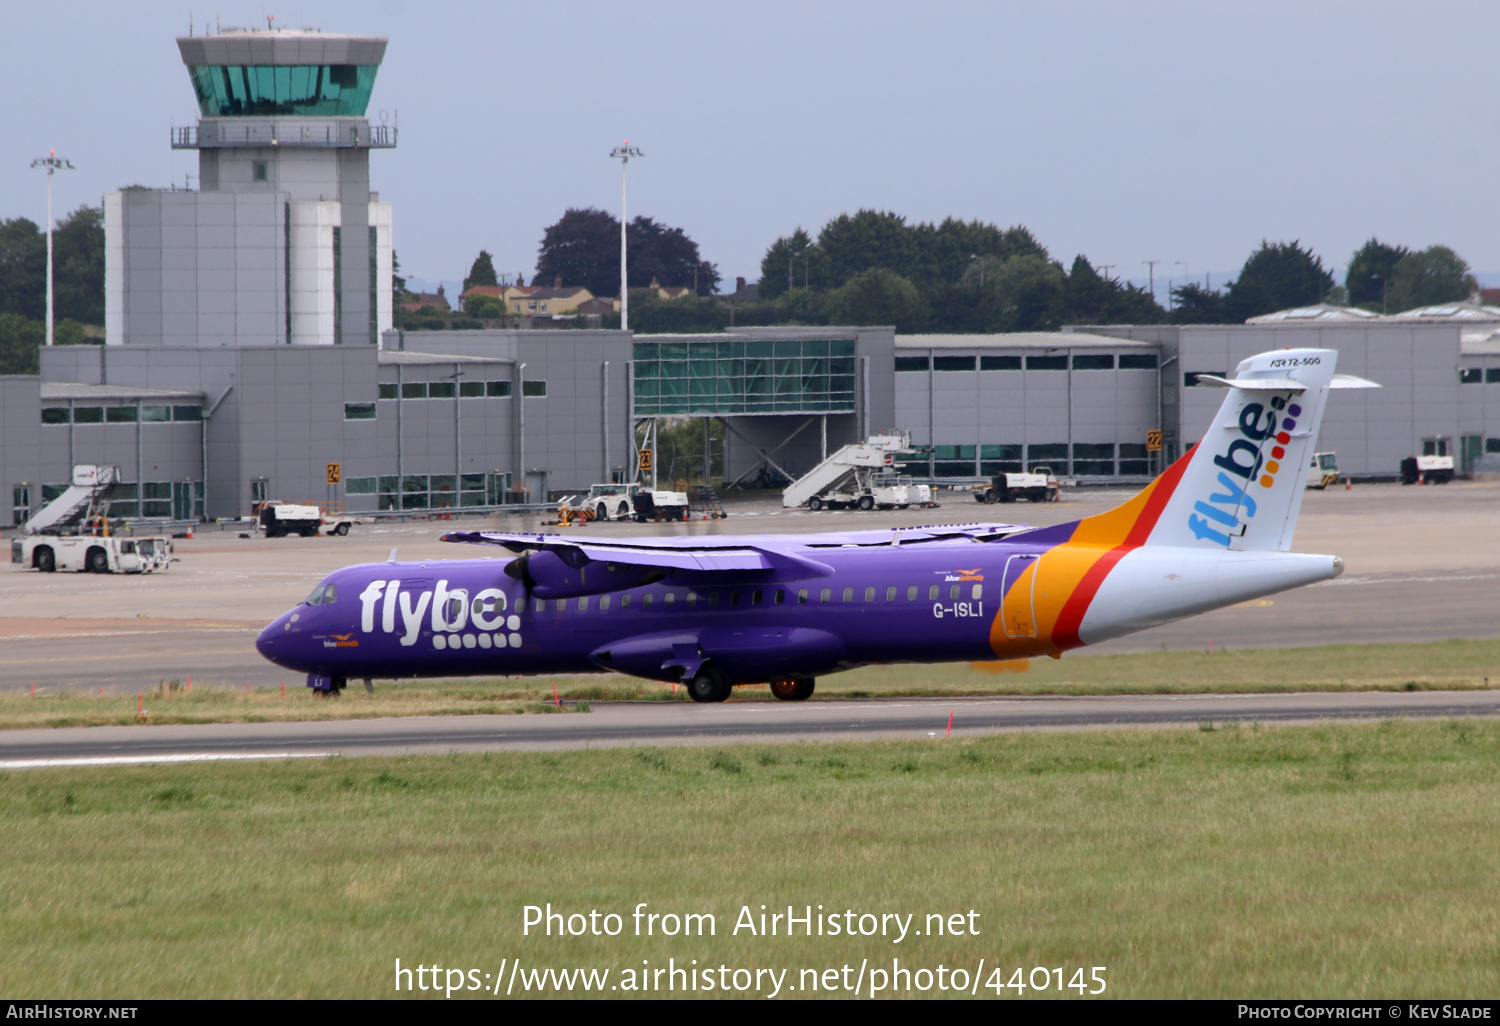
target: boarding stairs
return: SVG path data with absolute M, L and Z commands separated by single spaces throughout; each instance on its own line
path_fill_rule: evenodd
M 896 454 L 910 450 L 910 436 L 904 433 L 872 435 L 864 441 L 844 446 L 818 464 L 783 490 L 783 507 L 789 509 L 805 506 L 810 499 L 837 489 L 840 485 L 858 477 L 861 471 L 868 473 L 881 469 L 889 469 L 894 466 Z
M 25 522 L 24 529 L 27 534 L 48 533 L 60 533 L 89 519 L 106 514 L 110 495 L 120 475 L 118 466 L 75 465 L 71 485 L 56 498 L 46 504 Z
M 699 512 L 707 519 L 724 519 L 727 514 L 713 487 L 706 483 L 696 485 L 696 492 L 695 496 Z

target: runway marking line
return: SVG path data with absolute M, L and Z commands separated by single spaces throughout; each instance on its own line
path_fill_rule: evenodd
M 327 752 L 236 753 L 232 754 L 202 753 L 131 756 L 87 757 L 36 759 L 0 760 L 0 770 L 43 768 L 133 765 L 222 761 L 239 761 L 331 757 L 337 753 Z

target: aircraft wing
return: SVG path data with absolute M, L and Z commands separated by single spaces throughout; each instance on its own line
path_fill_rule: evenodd
M 830 576 L 834 570 L 829 565 L 766 542 L 753 544 L 742 538 L 601 539 L 577 540 L 556 535 L 494 532 L 450 532 L 442 536 L 443 541 L 499 545 L 513 552 L 552 552 L 569 566 L 577 567 L 596 562 L 721 575 L 732 575 L 772 572 L 772 579 L 791 580 Z

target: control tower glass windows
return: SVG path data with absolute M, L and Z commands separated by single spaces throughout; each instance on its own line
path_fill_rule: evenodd
M 378 65 L 270 66 L 215 66 L 190 67 L 190 74 L 203 117 L 266 116 L 365 116 Z

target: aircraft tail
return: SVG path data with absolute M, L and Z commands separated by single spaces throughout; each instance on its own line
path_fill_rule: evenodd
M 1288 551 L 1305 492 L 1306 474 L 1331 387 L 1379 387 L 1359 379 L 1334 378 L 1337 351 L 1322 349 L 1286 349 L 1259 354 L 1241 362 L 1230 379 L 1200 375 L 1199 383 L 1228 389 L 1225 401 L 1203 439 L 1135 497 L 1117 509 L 1070 524 L 1041 530 L 1038 534 L 1057 535 L 1056 540 L 1103 547 L 1175 546 L 1230 550 Z

